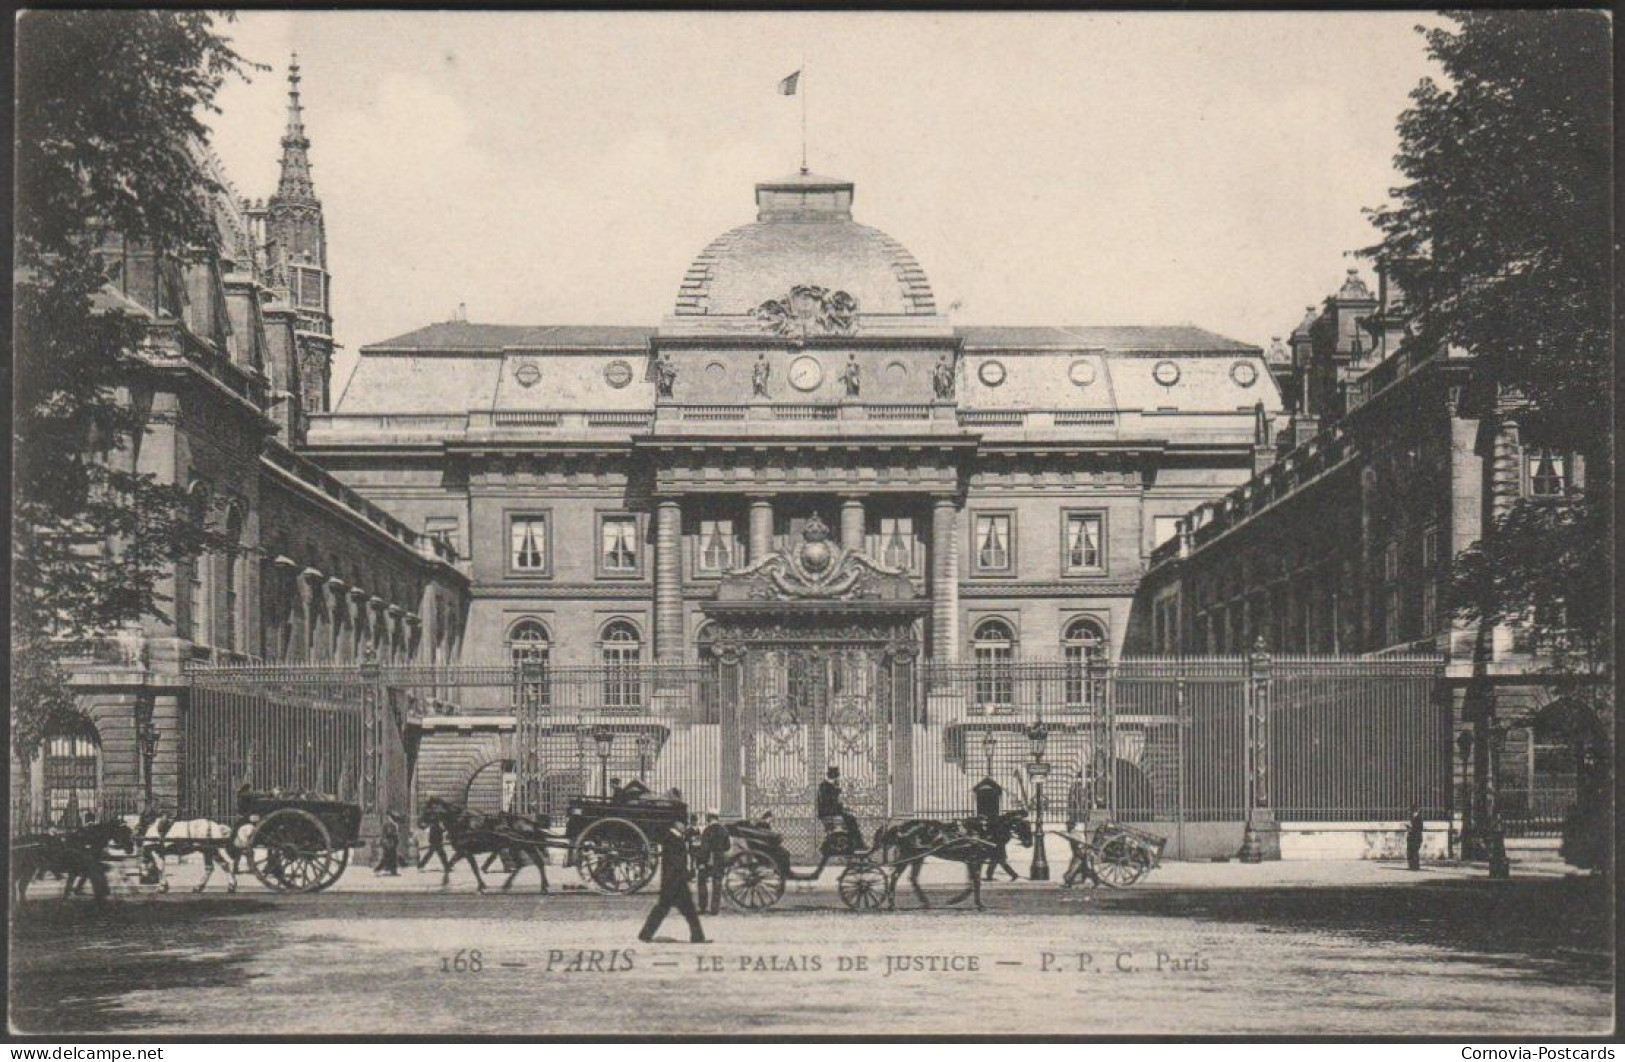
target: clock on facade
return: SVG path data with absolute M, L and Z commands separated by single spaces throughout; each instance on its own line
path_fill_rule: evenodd
M 824 370 L 817 358 L 808 355 L 797 358 L 789 367 L 788 378 L 792 386 L 801 391 L 810 391 L 819 386 L 824 376 Z
M 609 363 L 604 370 L 604 377 L 609 386 L 617 389 L 626 387 L 633 380 L 633 372 L 629 363 L 618 359 Z
M 1153 371 L 1154 378 L 1159 384 L 1169 387 L 1177 383 L 1181 375 L 1179 366 L 1172 361 L 1164 360 L 1157 363 Z
M 991 387 L 999 386 L 1005 380 L 1006 370 L 1003 364 L 997 361 L 986 361 L 981 364 L 978 370 L 978 377 L 984 385 Z
M 1069 380 L 1078 387 L 1085 387 L 1093 383 L 1096 378 L 1096 370 L 1090 362 L 1085 360 L 1078 360 L 1071 364 L 1068 371 Z

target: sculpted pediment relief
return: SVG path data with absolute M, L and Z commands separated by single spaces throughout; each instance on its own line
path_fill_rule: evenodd
M 718 601 L 891 601 L 912 600 L 915 596 L 914 586 L 903 571 L 886 567 L 863 554 L 830 541 L 828 528 L 816 515 L 805 524 L 800 541 L 792 547 L 749 564 L 726 575 L 718 589 Z

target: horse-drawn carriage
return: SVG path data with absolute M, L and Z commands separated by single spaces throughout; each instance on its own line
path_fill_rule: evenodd
M 731 903 L 746 911 L 761 911 L 776 905 L 789 881 L 816 881 L 833 859 L 845 864 L 837 881 L 837 893 L 849 910 L 868 911 L 894 907 L 897 884 L 905 872 L 916 896 L 929 907 L 919 883 L 920 868 L 927 859 L 936 858 L 967 866 L 968 886 L 951 904 L 973 895 L 980 910 L 980 868 L 1000 856 L 1011 839 L 1030 847 L 1033 837 L 1024 810 L 993 816 L 975 816 L 954 820 L 908 819 L 878 827 L 872 844 L 862 848 L 861 838 L 851 836 L 841 817 L 821 819 L 825 831 L 818 863 L 805 873 L 794 870 L 782 837 L 765 824 L 742 821 L 727 824 L 733 847 L 724 870 L 723 891 Z
M 349 864 L 351 848 L 358 843 L 362 809 L 356 804 L 327 798 L 246 792 L 239 795 L 239 817 L 255 824 L 246 849 L 254 876 L 269 889 L 286 892 L 317 892 L 334 885 Z
M 678 799 L 653 797 L 638 791 L 624 793 L 611 797 L 578 796 L 567 802 L 564 845 L 569 848 L 569 859 L 585 882 L 604 893 L 635 894 L 651 880 L 658 866 L 658 838 L 674 824 L 686 821 L 689 812 L 685 803 Z
M 205 875 L 194 891 L 202 891 L 218 867 L 228 876 L 228 891 L 235 891 L 239 863 L 246 858 L 251 872 L 266 888 L 279 892 L 317 892 L 335 884 L 349 863 L 351 848 L 359 842 L 361 806 L 321 795 L 253 791 L 246 788 L 238 793 L 236 815 L 228 824 L 205 817 L 179 820 L 166 816 L 142 819 L 139 831 L 141 883 L 167 892 L 165 856 L 200 855 Z

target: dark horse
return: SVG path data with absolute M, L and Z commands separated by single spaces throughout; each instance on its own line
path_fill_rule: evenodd
M 549 888 L 542 851 L 547 842 L 548 819 L 544 816 L 529 818 L 506 812 L 495 815 L 470 810 L 439 797 L 431 797 L 425 802 L 417 823 L 424 828 L 438 822 L 451 849 L 450 865 L 443 869 L 442 886 L 449 884 L 450 868 L 460 860 L 466 860 L 474 874 L 480 892 L 486 891 L 486 885 L 477 860 L 478 856 L 507 852 L 512 856 L 513 868 L 501 888 L 508 891 L 528 858 L 540 872 L 540 892 L 547 893 Z
M 99 901 L 106 899 L 110 892 L 104 855 L 109 846 L 115 846 L 132 855 L 136 848 L 135 836 L 129 825 L 121 819 L 113 818 L 84 826 L 65 835 L 41 833 L 21 836 L 14 843 L 11 855 L 11 886 L 14 902 L 24 903 L 29 884 L 42 873 L 55 873 L 64 876 L 64 898 L 71 896 L 86 879 L 91 882 L 95 898 Z
M 991 819 L 972 817 L 956 820 L 911 819 L 886 827 L 881 833 L 877 846 L 879 857 L 893 868 L 888 888 L 888 909 L 894 909 L 897 885 L 906 868 L 911 888 L 923 907 L 929 907 L 931 903 L 918 882 L 921 868 L 927 857 L 965 864 L 969 877 L 967 888 L 946 902 L 951 906 L 973 896 L 976 910 L 985 910 L 981 897 L 981 869 L 1014 838 L 1027 848 L 1033 844 L 1033 833 L 1025 810 L 1012 810 Z

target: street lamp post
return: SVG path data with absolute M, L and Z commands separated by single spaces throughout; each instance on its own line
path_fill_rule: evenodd
M 648 733 L 640 733 L 637 737 L 635 742 L 638 756 L 638 781 L 647 785 L 647 771 L 653 747 L 653 741 Z
M 1033 845 L 1034 849 L 1030 870 L 1030 881 L 1048 881 L 1050 876 L 1044 838 L 1044 780 L 1048 775 L 1051 766 L 1043 759 L 1049 731 L 1040 717 L 1027 731 L 1033 761 L 1026 767 L 1034 785 L 1035 824 Z
M 994 756 L 997 748 L 997 739 L 990 729 L 984 736 L 982 743 L 986 767 L 985 776 L 992 778 Z
M 601 766 L 601 795 L 608 796 L 608 763 L 615 737 L 615 733 L 607 727 L 599 726 L 593 729 L 592 737 Z
M 158 740 L 158 732 L 154 719 L 154 706 L 150 700 L 144 697 L 137 700 L 136 707 L 136 733 L 142 764 L 144 810 L 150 810 L 153 802 L 153 781 L 154 765 Z

